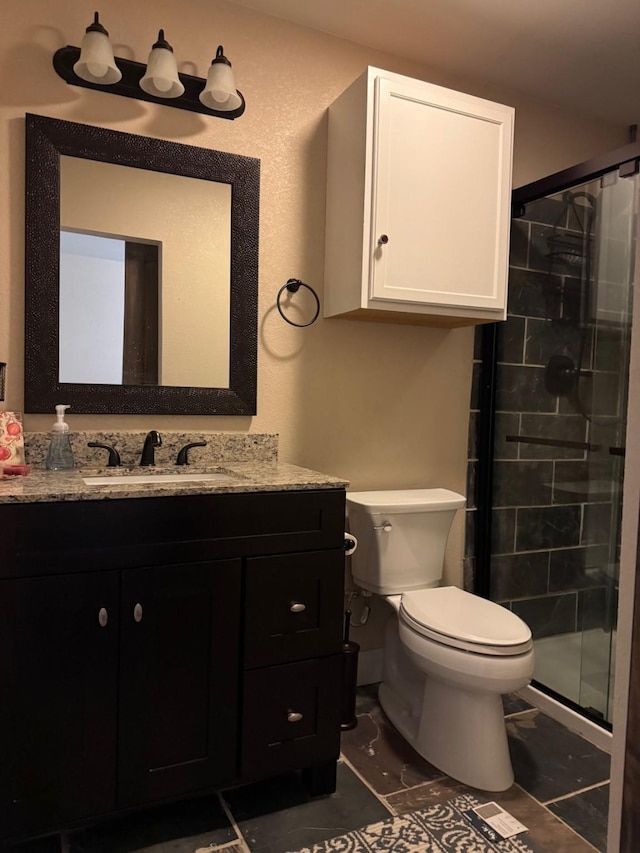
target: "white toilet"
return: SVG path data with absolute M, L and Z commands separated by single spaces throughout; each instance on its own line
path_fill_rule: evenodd
M 350 529 L 359 542 L 352 559 L 353 580 L 362 588 L 385 597 L 398 614 L 387 625 L 383 678 L 378 695 L 383 709 L 396 728 L 427 761 L 459 781 L 482 790 L 501 791 L 510 787 L 514 779 L 508 748 L 501 695 L 524 687 L 533 675 L 534 656 L 530 629 L 520 618 L 502 606 L 454 587 L 440 587 L 446 542 L 455 513 L 465 505 L 465 497 L 444 489 L 347 492 L 347 510 Z

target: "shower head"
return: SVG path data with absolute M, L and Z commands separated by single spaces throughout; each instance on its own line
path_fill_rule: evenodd
M 563 201 L 570 204 L 574 202 L 578 199 L 584 199 L 593 207 L 595 207 L 596 201 L 596 197 L 592 194 L 585 191 L 568 191 L 563 194 Z
M 592 194 L 580 190 L 565 192 L 562 197 L 563 209 L 548 240 L 546 257 L 552 263 L 558 263 L 576 267 L 582 266 L 589 258 L 591 230 L 596 203 L 596 198 Z M 572 214 L 575 222 L 571 222 Z
M 547 245 L 548 249 L 546 256 L 549 261 L 567 264 L 571 266 L 579 266 L 584 263 L 586 256 L 586 251 L 585 241 L 582 235 L 568 232 L 555 232 L 549 237 Z
M 546 233 L 546 251 L 544 256 L 548 267 L 550 290 L 549 300 L 553 300 L 553 304 L 549 303 L 554 313 L 554 319 L 572 323 L 584 329 L 589 325 L 589 316 L 594 256 L 594 241 L 598 198 L 591 193 L 578 189 L 566 191 L 562 195 L 559 210 L 551 231 Z

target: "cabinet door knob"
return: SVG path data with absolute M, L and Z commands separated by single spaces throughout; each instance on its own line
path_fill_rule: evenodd
M 389 238 L 387 234 L 382 234 L 378 239 L 378 245 L 380 246 L 385 245 L 389 242 Z
M 303 716 L 300 712 L 289 711 L 287 715 L 287 720 L 292 723 L 293 723 L 303 720 Z
M 302 603 L 292 602 L 289 610 L 293 613 L 298 613 L 302 612 L 306 610 L 306 605 Z
M 100 627 L 106 627 L 108 622 L 108 613 L 107 608 L 101 607 L 98 614 L 98 619 Z
M 136 603 L 133 612 L 134 621 L 138 623 L 142 621 L 143 611 L 142 607 L 140 603 Z

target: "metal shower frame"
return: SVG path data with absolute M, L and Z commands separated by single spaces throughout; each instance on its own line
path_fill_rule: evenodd
M 482 326 L 480 357 L 481 361 L 479 405 L 475 527 L 474 532 L 474 553 L 475 559 L 474 592 L 486 598 L 490 597 L 490 578 L 495 417 L 497 346 L 501 323 L 493 323 Z M 526 204 L 567 190 L 600 177 L 617 169 L 620 177 L 629 177 L 640 172 L 640 142 L 634 141 L 622 147 L 518 188 L 512 192 L 512 218 L 522 215 Z

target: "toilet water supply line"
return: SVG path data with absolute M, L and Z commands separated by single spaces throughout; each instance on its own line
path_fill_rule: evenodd
M 357 622 L 349 621 L 350 627 L 357 628 L 365 625 L 369 618 L 371 607 L 368 600 L 372 597 L 372 593 L 370 591 L 361 589 L 352 589 L 345 593 L 345 610 L 350 611 L 353 600 L 360 597 L 364 599 L 363 605 L 359 620 Z
M 348 614 L 348 623 L 350 627 L 357 628 L 365 625 L 368 621 L 371 609 L 369 601 L 372 595 L 370 591 L 358 588 L 345 591 L 345 614 Z M 345 556 L 349 557 L 354 553 L 358 546 L 358 540 L 352 532 L 345 531 L 344 548 Z M 360 616 L 359 621 L 355 623 L 351 620 L 351 615 L 352 611 L 351 606 L 354 599 L 361 596 L 365 599 Z

